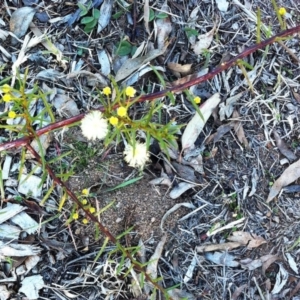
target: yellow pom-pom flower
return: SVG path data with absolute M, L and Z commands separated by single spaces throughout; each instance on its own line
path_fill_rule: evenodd
M 104 95 L 109 96 L 111 93 L 111 88 L 109 87 L 105 87 L 105 89 L 104 87 L 102 91 Z
M 9 111 L 8 116 L 9 118 L 14 119 L 16 117 L 16 113 L 13 111 Z
M 88 219 L 85 218 L 82 220 L 83 224 L 88 224 L 89 220 L 88 222 Z
M 123 117 L 127 115 L 127 109 L 124 107 L 122 106 L 118 108 L 117 111 L 118 116 Z
M 196 104 L 202 103 L 201 102 L 201 98 L 199 96 L 195 96 L 197 97 L 193 97 L 195 98 L 193 99 Z
M 77 220 L 79 218 L 79 214 L 76 212 L 75 212 L 72 217 L 73 217 L 74 220 Z
M 93 207 L 90 207 L 89 209 L 90 213 L 93 213 L 97 210 Z
M 80 201 L 82 202 L 81 203 L 84 205 L 85 205 L 89 202 L 85 199 L 84 199 Z
M 5 85 L 1 86 L 1 88 L 0 88 L 2 92 L 7 93 L 9 93 L 11 91 L 11 87 L 7 84 L 3 84 Z
M 4 95 L 2 99 L 3 99 L 4 102 L 10 102 L 12 99 L 11 95 L 7 93 L 7 94 Z
M 285 8 L 284 7 L 280 7 L 278 11 L 279 15 L 283 16 L 286 15 L 287 12 Z
M 83 189 L 82 192 L 83 195 L 88 195 L 89 194 L 89 190 L 87 189 Z
M 136 91 L 133 87 L 129 86 L 128 86 L 125 91 L 126 96 L 130 97 L 134 97 L 136 92 Z
M 109 121 L 111 125 L 116 126 L 118 124 L 119 120 L 117 117 L 111 116 L 113 117 L 110 117 Z

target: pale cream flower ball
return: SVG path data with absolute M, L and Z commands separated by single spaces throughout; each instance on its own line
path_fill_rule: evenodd
M 127 145 L 123 153 L 125 161 L 129 164 L 129 166 L 136 168 L 140 168 L 142 169 L 145 165 L 149 158 L 149 154 L 145 143 L 142 143 L 136 142 L 134 147 L 128 144 Z
M 82 119 L 80 128 L 81 126 L 82 133 L 87 139 L 92 140 L 96 140 L 97 138 L 101 140 L 105 138 L 109 130 L 108 125 L 108 123 L 106 119 L 104 119 L 102 113 L 99 111 L 92 111 L 85 115 L 86 116 Z

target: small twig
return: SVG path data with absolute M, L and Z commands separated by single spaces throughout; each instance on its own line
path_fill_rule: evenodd
M 298 57 L 285 45 L 283 41 L 278 40 L 277 42 L 281 45 L 296 63 L 300 64 L 300 61 Z

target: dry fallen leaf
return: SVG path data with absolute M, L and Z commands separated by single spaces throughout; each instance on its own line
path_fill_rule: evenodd
M 165 52 L 166 48 L 162 49 L 155 49 L 150 51 L 144 56 L 139 57 L 132 59 L 127 59 L 125 62 L 118 71 L 115 78 L 116 82 L 120 81 L 124 79 L 130 75 L 135 71 L 141 67 L 143 65 L 149 62 L 157 57 L 161 55 Z
M 189 74 L 191 71 L 192 64 L 186 64 L 184 65 L 172 62 L 169 62 L 167 65 L 168 68 L 172 71 L 177 72 L 184 76 Z
M 26 296 L 28 300 L 31 300 L 38 299 L 39 295 L 39 290 L 43 288 L 44 284 L 43 277 L 40 275 L 32 275 L 34 276 L 27 277 L 21 282 L 22 286 L 19 290 L 20 293 L 24 293 Z
M 224 250 L 228 251 L 239 247 L 242 246 L 240 243 L 236 242 L 226 242 L 228 243 L 214 244 L 210 244 L 196 247 L 196 251 L 200 253 L 206 252 L 210 252 L 218 250 Z
M 256 248 L 265 243 L 266 243 L 266 240 L 263 238 L 254 234 L 250 234 L 249 232 L 237 231 L 236 231 L 232 233 L 232 235 L 227 239 L 233 242 L 238 242 L 243 245 L 247 246 L 248 249 Z
M 158 19 L 154 22 L 156 41 L 157 39 L 157 48 L 159 49 L 163 49 L 170 33 L 171 33 L 172 29 L 172 25 L 169 17 L 167 17 L 165 18 Z M 161 8 L 161 11 L 164 12 L 169 12 L 170 9 L 169 8 L 167 4 L 167 1 L 165 1 Z
M 218 9 L 222 12 L 227 12 L 228 6 L 229 6 L 229 2 L 225 0 L 216 0 L 216 2 Z
M 242 143 L 246 149 L 248 149 L 250 148 L 247 140 L 245 136 L 244 130 L 241 122 L 239 121 L 234 121 L 234 129 L 240 143 Z M 238 119 L 240 116 L 238 112 L 236 111 L 234 111 L 232 115 L 233 118 Z
M 196 186 L 196 184 L 185 182 L 180 182 L 177 186 L 172 189 L 169 195 L 171 199 L 176 199 L 180 196 L 185 192 L 190 189 Z
M 100 12 L 100 16 L 98 20 L 98 24 L 97 33 L 99 34 L 109 23 L 111 18 L 112 10 L 113 0 L 104 0 L 103 4 L 101 5 Z
M 239 266 L 239 262 L 235 261 L 235 256 L 231 255 L 226 251 L 224 252 L 218 252 L 210 253 L 210 252 L 205 254 L 205 258 L 215 263 L 216 264 L 231 267 L 235 267 Z
M 26 31 L 27 31 L 32 20 L 36 12 L 37 11 L 33 8 L 29 7 L 22 7 L 13 12 L 10 21 L 10 30 L 19 38 L 25 35 Z M 12 44 L 14 45 L 18 42 L 17 41 L 14 37 L 12 40 Z
M 156 279 L 157 277 L 157 268 L 158 262 L 161 256 L 163 249 L 164 246 L 167 239 L 167 234 L 165 234 L 157 245 L 154 253 L 151 257 L 147 266 L 146 272 L 152 277 L 150 278 Z M 148 289 L 148 290 L 151 289 L 149 285 L 147 285 L 144 287 Z
M 226 117 L 229 118 L 232 114 L 234 110 L 234 106 L 238 100 L 242 97 L 244 93 L 242 92 L 240 93 L 239 93 L 234 96 L 227 98 L 226 101 L 221 103 L 219 107 L 220 107 L 219 113 L 220 117 L 221 122 L 222 121 L 226 119 Z
M 244 290 L 244 289 L 248 287 L 248 284 L 244 284 L 239 287 L 237 288 L 236 289 L 232 295 L 231 299 L 233 300 L 237 300 L 240 295 Z
M 214 25 L 213 29 L 206 33 L 198 36 L 198 41 L 192 47 L 195 54 L 198 55 L 202 54 L 204 51 L 208 49 L 213 39 L 214 33 L 215 33 L 216 25 Z
M 211 116 L 212 112 L 219 103 L 220 101 L 220 94 L 216 93 L 202 104 L 200 107 L 201 114 L 202 112 L 203 120 L 201 117 L 198 113 L 195 113 L 194 117 L 192 118 L 185 129 L 181 139 L 182 145 L 182 149 L 185 151 L 189 149 L 194 147 L 194 144 L 210 116 Z
M 271 201 L 278 195 L 282 188 L 290 184 L 296 180 L 300 177 L 300 160 L 298 160 L 287 168 L 282 174 L 275 182 L 271 188 L 267 200 L 267 204 Z
M 276 277 L 276 281 L 273 290 L 272 289 L 271 294 L 278 294 L 282 289 L 286 283 L 289 277 L 289 274 L 281 264 L 279 264 L 279 270 Z

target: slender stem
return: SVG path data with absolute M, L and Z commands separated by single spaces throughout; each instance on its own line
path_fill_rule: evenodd
M 84 211 L 85 215 L 95 223 L 97 224 L 101 232 L 113 243 L 117 245 L 118 241 L 116 237 L 100 222 L 96 216 L 92 214 L 89 210 L 85 209 L 84 205 L 80 202 L 76 195 L 71 191 L 61 179 L 57 177 L 53 171 L 47 163 L 43 164 L 56 185 L 63 187 L 67 193 L 74 203 Z M 123 249 L 123 252 L 133 265 L 134 269 L 139 272 L 144 274 L 148 282 L 149 282 L 164 294 L 167 292 L 146 273 L 146 270 L 135 262 L 135 260 L 132 256 L 129 251 Z M 31 153 L 40 164 L 42 164 L 42 159 L 40 156 L 30 144 L 26 144 L 25 146 Z

